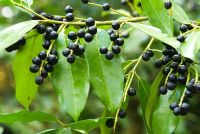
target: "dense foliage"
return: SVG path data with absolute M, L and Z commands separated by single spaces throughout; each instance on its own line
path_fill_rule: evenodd
M 124 5 L 124 9 L 114 10 L 115 2 L 105 3 L 94 2 L 87 0 L 80 0 L 76 3 L 80 3 L 85 7 L 90 7 L 99 8 L 103 16 L 109 15 L 111 17 L 103 18 L 97 20 L 90 16 L 94 9 L 85 17 L 78 15 L 76 9 L 71 6 L 66 4 L 62 11 L 62 15 L 53 12 L 35 11 L 33 5 L 39 5 L 38 1 L 26 0 L 12 0 L 10 1 L 0 1 L 3 5 L 11 5 L 17 7 L 24 12 L 30 15 L 31 20 L 20 22 L 2 30 L 0 33 L 0 49 L 10 54 L 14 54 L 13 59 L 13 72 L 15 80 L 15 93 L 17 101 L 25 108 L 11 113 L 4 113 L 0 114 L 0 121 L 2 123 L 2 132 L 11 131 L 6 125 L 18 122 L 29 123 L 35 121 L 49 123 L 45 130 L 41 130 L 40 134 L 77 133 L 99 133 L 104 134 L 121 132 L 118 123 L 129 114 L 128 108 L 132 99 L 137 93 L 140 103 L 141 113 L 145 127 L 144 133 L 156 134 L 165 133 L 163 134 L 177 133 L 183 129 L 176 129 L 181 123 L 183 116 L 190 117 L 190 112 L 193 106 L 199 106 L 193 101 L 198 100 L 200 91 L 199 70 L 200 59 L 199 55 L 200 45 L 198 41 L 200 36 L 199 27 L 199 23 L 194 16 L 193 21 L 175 0 L 122 0 L 118 4 Z M 47 110 L 47 105 L 44 109 L 35 107 L 33 103 L 42 103 L 43 100 L 48 105 L 48 99 L 41 100 L 37 101 L 36 97 L 38 93 L 45 89 L 51 82 L 54 96 L 49 96 L 46 94 L 48 98 L 57 98 L 52 101 L 50 101 L 51 105 L 56 105 L 56 111 Z M 89 112 L 93 108 L 95 117 L 89 114 L 84 118 L 83 113 Z M 52 104 L 55 100 L 59 103 Z M 93 103 L 93 105 L 88 106 L 88 103 Z

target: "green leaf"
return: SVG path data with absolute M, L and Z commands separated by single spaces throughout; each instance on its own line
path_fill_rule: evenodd
M 181 55 L 185 57 L 189 58 L 196 62 L 200 62 L 199 55 L 198 55 L 200 48 L 200 41 L 199 43 L 200 35 L 200 31 L 198 30 L 199 31 L 194 31 L 190 34 L 189 35 L 186 39 L 186 40 L 181 46 Z
M 85 132 L 86 133 L 87 133 L 96 128 L 100 126 L 101 125 L 105 124 L 107 119 L 110 119 L 107 117 L 101 117 L 103 118 L 91 119 L 83 120 L 78 122 L 72 123 L 69 124 L 69 128 L 70 127 L 73 129 L 77 130 L 81 130 Z
M 89 70 L 85 56 L 77 57 L 75 63 L 71 64 L 68 63 L 66 59 L 62 54 L 62 51 L 66 48 L 66 44 L 70 43 L 69 42 L 65 42 L 64 32 L 61 32 L 58 39 L 56 43 L 56 45 L 59 55 L 59 61 L 54 70 L 51 74 L 51 78 L 53 85 L 57 92 L 58 98 L 59 96 L 59 101 L 63 110 L 67 112 L 75 121 L 77 121 L 79 117 L 85 106 L 87 99 L 89 91 Z
M 29 31 L 38 24 L 38 21 L 32 20 L 31 21 L 27 21 L 19 23 L 7 28 L 0 32 L 0 50 L 2 50 L 15 43 L 21 38 Z
M 144 120 L 145 118 L 145 112 L 147 105 L 150 95 L 150 87 L 146 81 L 140 78 L 138 78 L 138 90 L 137 90 L 139 94 L 140 99 L 140 103 L 142 110 Z M 148 131 L 150 131 L 150 129 L 147 124 L 145 119 L 146 128 L 147 126 Z
M 183 24 L 190 24 L 191 22 L 191 21 L 183 9 L 178 5 L 174 2 L 173 2 L 172 6 L 173 4 L 172 9 L 172 15 L 173 19 L 174 19 L 179 22 Z
M 32 64 L 32 58 L 36 56 L 42 49 L 42 42 L 43 38 L 42 35 L 37 35 L 27 40 L 26 44 L 23 48 L 18 51 L 13 64 L 13 68 L 16 86 L 16 97 L 19 102 L 27 109 L 29 109 L 29 106 L 35 96 L 37 92 L 38 87 L 35 83 L 35 77 L 39 74 L 34 74 L 29 71 L 29 69 Z
M 173 34 L 173 22 L 172 18 L 168 15 L 168 9 L 167 11 L 164 7 L 164 0 L 141 0 L 142 6 L 145 12 L 149 19 L 150 23 L 154 26 L 159 28 L 160 29 L 165 33 L 169 34 L 171 37 Z
M 71 128 L 63 128 L 65 129 L 59 128 L 61 129 L 52 129 L 46 130 L 42 132 L 38 133 L 39 134 L 73 134 L 71 130 Z
M 155 27 L 147 25 L 136 23 L 127 23 L 129 24 L 135 28 L 155 38 L 165 43 L 170 45 L 176 49 L 178 49 L 180 46 L 181 45 L 179 41 L 175 40 L 177 39 L 164 33 L 161 33 L 163 32 L 159 29 Z
M 57 118 L 54 116 L 50 114 L 41 112 L 39 111 L 30 112 L 26 110 L 25 110 L 18 112 L 14 113 L 4 114 L 0 114 L 0 121 L 1 123 L 5 123 L 12 124 L 19 121 L 20 122 L 29 122 L 36 121 L 45 122 L 47 121 L 52 122 L 57 121 Z
M 33 0 L 23 0 L 24 3 L 29 7 L 31 7 L 32 3 L 33 5 Z
M 167 93 L 167 95 L 162 96 L 164 95 L 159 96 L 157 105 L 154 112 L 152 116 L 152 129 L 153 133 L 158 134 L 156 133 L 163 134 L 169 134 L 173 133 L 173 132 L 176 128 L 178 124 L 179 118 L 173 114 L 173 111 L 168 107 L 174 102 L 178 102 L 184 90 L 184 86 L 178 86 L 175 91 L 176 92 L 171 92 L 171 91 Z
M 104 30 L 99 29 L 97 34 L 94 39 L 92 43 L 86 43 L 86 56 L 88 60 L 89 64 L 90 74 L 90 79 L 91 85 L 94 91 L 111 113 L 113 114 L 117 111 L 116 110 L 119 105 L 121 100 L 124 82 L 124 78 L 121 60 L 119 56 L 115 55 L 114 59 L 110 61 L 106 60 L 105 56 L 99 53 L 99 48 L 103 46 L 105 46 L 109 47 L 111 43 L 111 42 L 108 35 L 106 31 Z
M 158 97 L 158 90 L 160 83 L 163 78 L 163 76 L 164 76 L 162 71 L 161 70 L 152 84 L 150 90 L 150 94 L 147 104 L 145 112 L 145 118 L 147 125 L 147 126 L 151 128 L 150 125 L 151 127 L 150 123 L 151 125 L 151 117 L 154 109 L 157 103 Z

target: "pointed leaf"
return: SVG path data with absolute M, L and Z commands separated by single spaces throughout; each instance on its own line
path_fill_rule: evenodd
M 122 95 L 124 80 L 122 65 L 122 63 L 119 56 L 115 55 L 114 59 L 110 61 L 105 58 L 105 56 L 99 53 L 99 48 L 103 46 L 105 46 L 109 47 L 111 43 L 111 42 L 108 35 L 106 31 L 104 30 L 99 29 L 97 34 L 94 39 L 92 43 L 86 43 L 86 55 L 88 60 L 90 72 L 90 81 L 93 89 L 97 95 L 112 114 L 114 114 L 116 110 L 119 105 Z
M 2 50 L 15 43 L 21 38 L 29 31 L 38 24 L 38 21 L 32 20 L 31 21 L 27 21 L 19 23 L 7 28 L 0 32 L 0 50 Z
M 175 39 L 175 38 L 164 33 L 161 33 L 163 32 L 159 29 L 155 27 L 147 25 L 136 23 L 127 23 L 129 24 L 135 28 L 155 38 L 165 43 L 170 45 L 176 49 L 178 49 L 180 46 L 180 42 Z
M 76 56 L 76 62 L 70 65 L 67 61 L 66 58 L 62 55 L 62 51 L 66 48 L 66 44 L 70 43 L 69 42 L 65 42 L 64 32 L 61 32 L 58 39 L 56 43 L 56 45 L 59 55 L 59 61 L 51 75 L 51 78 L 53 85 L 57 92 L 58 98 L 59 96 L 59 101 L 63 110 L 67 112 L 75 121 L 77 121 L 79 117 L 85 106 L 87 99 L 89 91 L 89 71 L 86 58 L 83 56 L 80 57 Z
M 199 40 L 200 36 L 200 31 L 198 30 L 199 31 L 195 31 L 190 34 L 189 35 L 186 40 L 181 46 L 181 55 L 183 55 L 185 57 L 192 59 L 193 61 L 200 62 L 199 55 L 198 55 L 200 48 L 200 44 Z
M 39 74 L 34 74 L 29 71 L 29 69 L 32 64 L 32 58 L 36 56 L 42 49 L 42 37 L 41 35 L 37 35 L 27 40 L 26 44 L 23 48 L 18 51 L 13 64 L 13 68 L 16 86 L 16 97 L 19 102 L 27 109 L 29 109 L 29 106 L 35 96 L 37 92 L 38 87 L 35 83 L 35 77 Z
M 173 34 L 173 23 L 172 18 L 168 15 L 168 11 L 164 8 L 164 0 L 141 0 L 142 6 L 142 7 L 144 10 L 149 19 L 150 22 L 153 26 L 157 27 L 162 30 L 162 32 L 169 34 L 171 37 Z
M 147 104 L 145 112 L 145 119 L 147 123 L 148 127 L 152 128 L 150 126 L 152 125 L 150 125 L 151 123 L 151 117 L 153 113 L 153 111 L 157 103 L 158 97 L 158 90 L 160 83 L 163 78 L 163 73 L 161 70 L 152 84 L 150 90 L 150 94 Z
M 12 124 L 19 121 L 20 122 L 27 122 L 38 121 L 43 122 L 47 121 L 51 122 L 53 121 L 57 121 L 57 118 L 54 116 L 50 114 L 44 113 L 39 111 L 31 112 L 24 110 L 19 112 L 14 113 L 4 114 L 0 114 L 0 121 L 1 123 L 5 123 Z
M 172 9 L 172 17 L 177 21 L 183 24 L 190 24 L 191 21 L 183 9 L 178 5 L 174 2 L 173 2 L 172 6 L 173 4 Z
M 73 129 L 81 130 L 85 132 L 86 133 L 87 133 L 96 128 L 100 126 L 101 125 L 105 124 L 108 118 L 109 119 L 108 117 L 107 117 L 101 117 L 103 118 L 91 119 L 83 120 L 78 122 L 72 123 L 69 124 L 69 126 Z

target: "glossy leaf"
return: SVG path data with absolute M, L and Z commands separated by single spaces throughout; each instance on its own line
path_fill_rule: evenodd
M 157 103 L 158 97 L 158 90 L 160 83 L 163 78 L 164 75 L 163 74 L 161 70 L 159 73 L 152 84 L 150 90 L 150 94 L 147 104 L 145 112 L 145 119 L 148 126 L 148 127 L 152 126 L 150 125 L 151 123 L 151 117 L 153 113 L 155 107 Z
M 165 43 L 170 45 L 176 49 L 178 49 L 180 46 L 181 45 L 179 41 L 175 40 L 177 39 L 164 33 L 161 33 L 163 32 L 159 29 L 155 27 L 148 25 L 136 23 L 129 23 L 130 25 L 139 30 L 159 40 Z
M 111 42 L 108 35 L 106 31 L 104 30 L 99 29 L 97 34 L 92 43 L 86 43 L 86 55 L 88 60 L 90 72 L 90 79 L 91 85 L 94 91 L 111 113 L 114 114 L 118 106 L 119 106 L 122 95 L 124 81 L 124 77 L 123 73 L 122 64 L 121 60 L 119 56 L 115 55 L 113 60 L 110 61 L 105 58 L 105 56 L 99 53 L 99 48 L 103 46 L 105 46 L 109 47 L 111 43 Z
M 146 81 L 140 78 L 138 78 L 138 90 L 137 90 L 139 94 L 141 109 L 142 107 L 143 118 L 145 119 L 145 111 L 147 106 L 148 101 L 150 96 L 150 87 Z M 150 130 L 150 129 L 147 124 L 146 121 L 147 120 L 145 120 L 145 124 L 148 130 L 149 132 Z
M 57 39 L 56 45 L 59 55 L 59 59 L 58 64 L 55 65 L 54 70 L 51 74 L 51 78 L 54 88 L 56 89 L 60 104 L 61 104 L 62 109 L 66 112 L 76 121 L 77 121 L 79 117 L 85 106 L 87 99 L 89 91 L 89 71 L 86 58 L 83 56 L 80 57 L 76 56 L 76 62 L 70 65 L 67 61 L 66 58 L 62 55 L 62 51 L 66 48 L 66 44 L 70 43 L 69 42 L 65 42 L 65 39 L 63 31 L 59 36 L 58 41 Z
M 184 87 L 182 86 L 178 86 L 175 92 L 170 91 L 165 95 L 159 96 L 157 105 L 154 112 L 152 116 L 152 129 L 153 133 L 157 133 L 161 134 L 166 133 L 164 134 L 169 134 L 173 133 L 177 126 L 178 125 L 179 117 L 178 117 L 174 115 L 172 110 L 169 108 L 172 102 L 178 102 L 181 97 L 182 93 L 183 93 Z
M 27 21 L 19 23 L 7 28 L 0 32 L 0 50 L 2 50 L 15 43 L 21 38 L 29 31 L 38 24 L 38 21 L 32 20 L 31 21 Z
M 69 126 L 73 129 L 77 130 L 81 130 L 85 132 L 86 133 L 87 133 L 103 124 L 105 124 L 107 119 L 109 118 L 107 117 L 101 117 L 103 118 L 91 119 L 83 120 L 81 121 L 69 124 Z
M 42 49 L 42 40 L 43 40 L 41 35 L 37 35 L 27 40 L 26 44 L 23 48 L 18 51 L 13 64 L 13 68 L 16 86 L 16 97 L 19 102 L 27 109 L 29 109 L 29 106 L 30 104 L 34 98 L 37 92 L 38 87 L 35 83 L 35 77 L 39 75 L 38 74 L 34 74 L 29 71 L 29 69 L 32 64 L 32 58 L 36 56 Z
M 198 30 L 199 31 L 195 31 L 190 34 L 189 35 L 186 39 L 186 40 L 181 46 L 181 55 L 188 58 L 192 59 L 193 61 L 200 62 L 199 56 L 198 54 L 200 50 L 200 41 L 199 43 L 200 35 L 200 31 Z
M 12 124 L 19 121 L 20 122 L 28 122 L 37 121 L 44 122 L 48 121 L 50 122 L 57 121 L 57 118 L 54 116 L 50 114 L 44 113 L 39 111 L 31 112 L 25 110 L 18 112 L 14 113 L 4 114 L 0 114 L 0 121 L 1 123 L 5 123 Z
M 153 26 L 157 27 L 162 30 L 162 32 L 169 34 L 171 37 L 173 34 L 173 23 L 172 19 L 168 14 L 168 10 L 165 9 L 164 4 L 164 0 L 141 0 L 142 6 L 144 10 L 144 11 L 148 17 L 150 22 Z
M 179 22 L 183 24 L 190 24 L 191 21 L 183 9 L 178 5 L 174 2 L 173 1 L 172 11 L 172 15 L 173 19 L 174 19 Z

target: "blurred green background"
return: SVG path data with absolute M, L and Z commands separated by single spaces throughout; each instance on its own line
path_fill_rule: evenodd
M 92 7 L 87 5 L 83 5 L 79 0 L 34 0 L 34 3 L 32 7 L 35 11 L 44 11 L 48 13 L 59 15 L 64 15 L 64 7 L 69 4 L 73 7 L 75 11 L 75 15 L 78 17 L 87 17 L 91 16 L 97 20 L 104 20 L 117 19 L 119 16 L 109 14 L 96 7 Z M 1 50 L 0 55 L 0 113 L 8 113 L 17 111 L 23 109 L 16 100 L 15 97 L 15 85 L 12 72 L 12 61 L 15 55 L 15 53 L 8 54 Z M 62 111 L 60 111 L 59 105 L 54 90 L 53 90 L 50 82 L 46 81 L 46 84 L 40 88 L 39 92 L 31 107 L 32 110 L 38 110 L 54 114 L 58 116 L 62 121 L 67 123 L 71 121 L 70 117 Z M 119 121 L 117 133 L 120 134 L 144 134 L 145 130 L 138 98 L 136 97 L 131 99 L 127 110 L 127 118 Z M 200 134 L 200 97 L 197 97 L 192 100 L 192 109 L 190 113 L 186 116 L 181 118 L 178 128 L 174 134 Z M 0 30 L 1 30 L 10 25 L 30 19 L 30 15 L 24 12 L 20 9 L 12 6 L 9 0 L 0 0 Z M 123 49 L 123 53 L 122 55 L 123 59 L 131 59 L 136 58 L 140 55 L 142 50 L 149 40 L 149 37 L 144 34 L 133 29 L 130 33 L 130 38 L 126 39 L 125 45 Z M 47 123 L 34 122 L 27 124 L 21 123 L 17 123 L 9 126 L 14 132 L 16 134 L 30 134 L 38 132 L 50 128 L 54 128 L 58 127 L 57 124 L 51 123 Z M 91 92 L 88 99 L 87 105 L 84 111 L 81 115 L 81 119 L 92 118 L 96 118 L 100 116 L 103 106 L 96 96 Z M 200 16 L 200 0 L 176 0 L 185 10 L 187 12 L 191 19 L 197 20 Z M 153 61 L 161 55 L 157 55 L 152 60 L 152 64 L 143 62 L 139 68 L 138 73 L 143 78 L 148 81 L 150 85 L 153 79 L 159 70 L 155 70 L 153 66 Z M 118 9 L 123 9 L 129 11 L 128 7 L 120 5 L 120 0 L 90 0 L 93 2 L 102 4 L 106 2 L 110 3 L 113 8 Z M 178 29 L 179 24 L 175 22 L 176 32 L 179 32 Z M 137 81 L 134 81 L 133 87 L 137 89 Z M 97 134 L 99 133 L 98 129 L 90 133 Z M 161 43 L 155 42 L 155 47 L 158 48 L 157 45 Z

